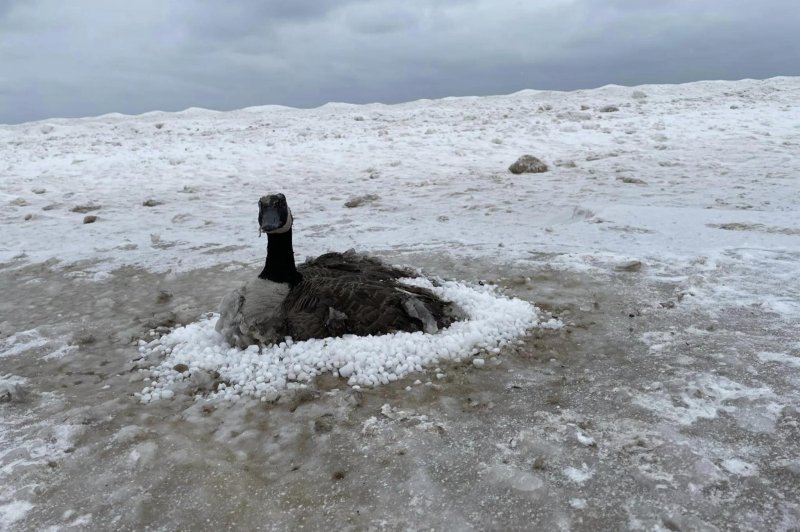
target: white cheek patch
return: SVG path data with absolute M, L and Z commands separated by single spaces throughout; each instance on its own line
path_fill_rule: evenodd
M 293 220 L 291 210 L 287 208 L 288 212 L 287 219 L 286 223 L 281 227 L 277 229 L 267 232 L 267 234 L 279 234 L 287 232 L 292 228 Z

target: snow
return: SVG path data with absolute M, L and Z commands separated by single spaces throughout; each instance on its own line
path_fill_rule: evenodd
M 722 461 L 721 465 L 725 470 L 733 474 L 741 476 L 755 476 L 758 472 L 757 468 L 752 464 L 738 458 L 733 458 Z
M 761 352 L 757 354 L 759 360 L 766 363 L 776 363 L 783 364 L 789 367 L 796 368 L 800 368 L 800 356 L 793 356 L 785 353 Z
M 49 340 L 41 336 L 37 330 L 29 330 L 16 333 L 7 338 L 0 341 L 0 357 L 12 356 L 20 354 L 32 349 L 40 348 L 48 344 Z
M 572 498 L 574 499 L 570 499 L 570 506 L 575 509 L 581 510 L 586 508 L 587 507 L 587 503 L 585 499 L 577 498 Z
M 44 359 L 57 359 L 62 357 L 75 351 L 76 347 L 68 344 L 68 339 L 63 336 L 52 338 L 45 337 L 37 329 L 31 329 L 12 334 L 6 338 L 0 340 L 0 358 L 14 356 L 27 353 L 30 351 L 40 352 L 45 351 L 51 351 L 41 357 Z
M 594 473 L 584 462 L 579 469 L 571 466 L 564 469 L 564 475 L 570 480 L 578 484 L 582 484 L 584 483 L 593 477 Z
M 32 504 L 26 501 L 15 501 L 7 504 L 0 504 L 0 530 L 11 530 L 11 526 L 16 522 L 24 518 L 27 513 L 33 508 Z
M 650 393 L 637 395 L 634 400 L 637 404 L 654 412 L 658 415 L 684 425 L 689 425 L 700 419 L 714 419 L 722 412 L 734 413 L 740 409 L 740 404 L 745 403 L 750 411 L 757 411 L 774 421 L 781 407 L 772 401 L 776 398 L 773 391 L 766 386 L 752 387 L 731 380 L 723 376 L 707 374 L 687 375 L 681 379 L 680 393 L 672 394 L 665 390 L 657 390 Z
M 487 469 L 486 475 L 489 481 L 493 483 L 502 485 L 517 491 L 526 492 L 533 492 L 544 488 L 544 482 L 540 477 L 533 473 L 519 470 L 509 466 L 500 464 L 497 464 Z
M 596 446 L 596 441 L 590 436 L 582 432 L 578 431 L 575 435 L 576 439 L 582 445 L 591 447 L 592 446 Z

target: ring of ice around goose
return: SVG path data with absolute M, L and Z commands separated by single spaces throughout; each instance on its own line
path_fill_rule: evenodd
M 528 302 L 503 296 L 490 286 L 469 286 L 460 282 L 448 281 L 435 284 L 424 278 L 402 279 L 403 283 L 428 288 L 442 298 L 454 302 L 464 310 L 468 318 L 434 334 L 402 332 L 372 337 L 349 336 L 294 342 L 289 339 L 277 345 L 255 346 L 242 350 L 230 347 L 215 330 L 216 314 L 198 322 L 179 328 L 149 343 L 141 342 L 140 352 L 145 355 L 157 353 L 165 357 L 151 372 L 152 381 L 136 396 L 144 403 L 174 397 L 176 392 L 187 387 L 200 376 L 216 371 L 222 384 L 204 397 L 237 400 L 244 397 L 267 399 L 275 398 L 280 391 L 296 383 L 306 383 L 322 373 L 333 373 L 347 379 L 348 385 L 370 387 L 385 384 L 444 361 L 459 361 L 475 355 L 482 349 L 501 348 L 533 327 L 558 328 L 562 324 L 557 320 L 539 321 L 538 309 Z M 188 369 L 182 372 L 173 369 L 181 365 Z

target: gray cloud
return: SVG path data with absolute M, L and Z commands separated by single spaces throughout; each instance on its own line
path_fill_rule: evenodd
M 663 0 L 657 4 L 635 0 L 544 0 L 536 3 L 519 0 L 292 0 L 240 0 L 223 3 L 210 0 L 85 0 L 77 3 L 58 0 L 3 0 L 0 4 L 0 122 L 15 122 L 58 116 L 83 116 L 114 111 L 136 113 L 155 109 L 176 110 L 192 106 L 226 109 L 269 103 L 312 107 L 330 101 L 391 102 L 451 95 L 506 93 L 525 88 L 574 89 L 613 83 L 631 84 L 800 74 L 800 41 L 795 36 L 800 14 L 788 0 L 765 0 L 758 3 L 746 0 Z

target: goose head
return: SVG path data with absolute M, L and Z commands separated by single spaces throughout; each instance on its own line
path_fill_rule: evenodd
M 268 234 L 278 234 L 287 232 L 292 228 L 293 218 L 285 197 L 282 193 L 262 196 L 259 200 L 259 210 L 258 221 L 260 230 Z

